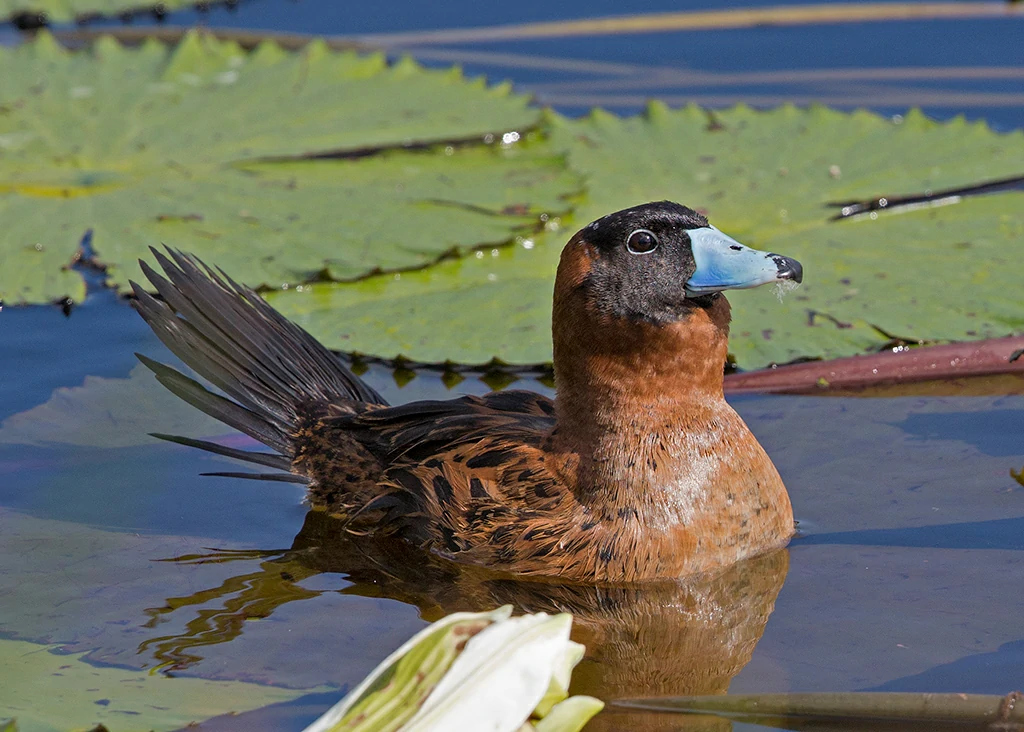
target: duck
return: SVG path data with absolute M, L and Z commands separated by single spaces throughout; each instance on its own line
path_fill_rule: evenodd
M 554 399 L 522 389 L 392 406 L 309 333 L 274 310 L 258 293 L 183 251 L 150 249 L 164 274 L 140 259 L 140 266 L 157 296 L 133 281 L 133 306 L 170 351 L 221 394 L 172 367 L 137 354 L 162 385 L 193 406 L 273 450 L 250 451 L 183 436 L 154 434 L 160 438 L 264 467 L 274 472 L 222 472 L 217 475 L 303 483 L 311 507 L 341 519 L 346 531 L 402 540 L 440 557 L 521 577 L 593 584 L 661 581 L 720 571 L 740 561 L 784 547 L 794 535 L 793 511 L 786 488 L 770 457 L 722 394 L 731 311 L 723 291 L 780 282 L 802 282 L 802 267 L 795 259 L 745 246 L 714 227 L 701 212 L 667 200 L 620 209 L 581 228 L 565 245 L 555 274 L 552 313 Z

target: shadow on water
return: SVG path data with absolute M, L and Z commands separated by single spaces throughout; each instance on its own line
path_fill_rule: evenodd
M 1024 667 L 1024 639 L 1000 645 L 995 652 L 973 654 L 927 670 L 921 673 L 895 679 L 864 691 L 922 692 L 937 693 L 990 693 L 991 689 L 1005 688 L 1008 680 L 1019 676 L 1020 669 Z M 958 682 L 955 688 L 950 679 L 970 679 L 969 683 Z
M 1024 410 L 1002 408 L 989 410 L 983 413 L 959 412 L 940 414 L 911 414 L 896 424 L 907 434 L 920 441 L 931 439 L 952 437 L 971 444 L 985 454 L 998 457 L 1018 455 L 1021 449 L 1020 425 L 1024 422 Z
M 892 529 L 873 529 L 854 531 L 821 533 L 795 539 L 793 545 L 866 545 L 896 547 L 956 549 L 982 549 L 1024 551 L 1024 517 L 955 523 L 916 527 L 904 527 Z
M 429 622 L 456 611 L 479 611 L 510 603 L 523 612 L 571 612 L 575 616 L 573 638 L 587 646 L 587 656 L 574 673 L 573 692 L 609 699 L 631 696 L 725 693 L 734 676 L 747 664 L 762 634 L 788 570 L 788 552 L 783 550 L 740 563 L 721 573 L 672 583 L 625 586 L 590 586 L 521 581 L 480 568 L 455 564 L 402 543 L 345 533 L 341 521 L 311 510 L 289 550 L 266 552 L 214 552 L 164 560 L 179 563 L 224 563 L 263 556 L 259 568 L 188 596 L 170 598 L 164 607 L 150 609 L 148 627 L 155 627 L 173 613 L 203 606 L 180 633 L 146 640 L 138 650 L 157 659 L 166 673 L 180 671 L 201 660 L 202 647 L 230 641 L 242 634 L 246 620 L 266 618 L 286 604 L 318 596 L 325 591 L 308 589 L 302 584 L 321 573 L 339 573 L 352 583 L 337 593 L 394 599 L 415 606 Z M 635 729 L 678 729 L 679 719 L 629 712 L 630 726 Z M 695 716 L 686 720 L 715 728 L 728 722 Z M 593 726 L 615 728 L 616 714 L 604 714 Z

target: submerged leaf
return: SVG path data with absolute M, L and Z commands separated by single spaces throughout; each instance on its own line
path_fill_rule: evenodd
M 390 281 L 381 277 L 354 284 L 318 285 L 300 296 L 276 296 L 273 304 L 335 347 L 389 357 L 400 355 L 419 361 L 484 362 L 495 356 L 512 363 L 534 363 L 550 359 L 550 294 L 560 249 L 573 230 L 611 211 L 652 200 L 672 199 L 705 211 L 716 226 L 748 245 L 798 258 L 805 266 L 805 284 L 780 303 L 769 289 L 729 293 L 734 312 L 731 349 L 741 366 L 749 368 L 801 357 L 837 357 L 875 348 L 895 336 L 913 340 L 959 340 L 1006 335 L 1024 327 L 1024 306 L 1007 295 L 1019 289 L 1018 263 L 1024 251 L 1024 194 L 1016 192 L 965 199 L 955 205 L 893 212 L 834 222 L 828 203 L 963 186 L 1024 171 L 1024 132 L 998 135 L 981 123 L 934 123 L 915 111 L 897 123 L 866 112 L 847 114 L 819 107 L 758 112 L 744 107 L 712 113 L 693 107 L 675 111 L 653 104 L 644 115 L 625 119 L 600 111 L 583 120 L 549 119 L 552 145 L 567 152 L 571 168 L 585 177 L 587 190 L 564 231 L 550 231 L 495 256 L 446 263 Z
M 0 694 L 4 713 L 16 718 L 20 732 L 61 732 L 72 729 L 82 729 L 94 724 L 105 724 L 115 730 L 174 730 L 227 713 L 247 711 L 271 704 L 293 700 L 309 692 L 241 682 L 175 678 L 113 667 L 94 666 L 82 660 L 82 654 L 61 654 L 59 646 L 48 646 L 17 640 L 0 639 Z
M 467 80 L 456 70 L 424 70 L 408 59 L 390 66 L 383 56 L 333 52 L 317 41 L 294 53 L 267 43 L 252 51 L 193 32 L 175 47 L 149 42 L 132 49 L 103 38 L 87 51 L 68 52 L 45 33 L 33 42 L 0 51 L 4 79 L 0 106 L 0 217 L 6 222 L 0 238 L 0 295 L 8 304 L 84 296 L 80 276 L 67 269 L 85 229 L 95 229 L 94 245 L 111 281 L 120 288 L 139 275 L 135 260 L 161 241 L 198 254 L 249 285 L 279 287 L 321 275 L 349 279 L 376 271 L 424 266 L 445 254 L 503 242 L 540 225 L 540 215 L 565 209 L 564 196 L 578 188 L 576 178 L 546 146 L 482 144 L 507 129 L 528 130 L 541 114 L 505 85 L 488 88 L 482 79 Z
M 0 444 L 43 445 L 55 443 L 109 448 L 154 444 L 154 438 L 148 433 L 157 432 L 197 436 L 222 434 L 227 430 L 223 425 L 188 405 L 157 382 L 145 366 L 135 366 L 127 379 L 87 376 L 81 386 L 60 388 L 55 391 L 47 402 L 9 417 L 0 424 Z

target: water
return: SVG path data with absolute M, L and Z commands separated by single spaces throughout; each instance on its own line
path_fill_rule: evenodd
M 11 637 L 61 643 L 67 652 L 88 651 L 90 660 L 213 678 L 242 678 L 303 688 L 352 685 L 407 636 L 444 612 L 508 602 L 543 610 L 553 598 L 577 610 L 590 647 L 606 660 L 581 666 L 577 683 L 604 696 L 730 689 L 733 693 L 799 690 L 959 690 L 998 693 L 1023 685 L 1019 581 L 1024 575 L 1024 489 L 1009 474 L 1024 466 L 1024 447 L 1013 427 L 1024 420 L 1024 397 L 854 399 L 850 398 L 748 397 L 733 400 L 787 480 L 803 533 L 787 552 L 753 563 L 716 584 L 650 589 L 614 598 L 568 597 L 544 586 L 495 583 L 441 566 L 425 571 L 423 559 L 340 539 L 302 504 L 301 487 L 203 477 L 198 472 L 227 469 L 225 460 L 144 438 L 143 430 L 173 425 L 194 436 L 223 432 L 170 398 L 142 410 L 135 407 L 165 396 L 148 376 L 126 398 L 91 403 L 85 389 L 41 422 L 9 418 L 0 432 L 0 471 L 3 475 L 2 555 L 15 558 L 0 575 L 3 632 Z M 3 335 L 10 357 L 0 364 L 0 401 L 5 419 L 47 400 L 53 390 L 97 374 L 126 389 L 134 351 L 172 359 L 126 304 L 103 292 L 65 318 L 56 308 L 4 310 Z M 400 389 L 388 368 L 374 366 L 365 377 L 392 402 L 485 392 L 483 382 L 471 377 L 449 391 L 436 375 L 422 373 Z M 276 711 L 281 728 L 297 729 L 331 701 L 322 695 Z M 657 730 L 668 718 L 636 716 L 629 724 Z M 17 444 L 47 435 L 91 444 Z M 550 392 L 543 384 L 527 379 L 516 386 Z M 223 555 L 234 550 L 264 550 L 268 555 Z M 57 345 L 75 358 L 52 356 Z
M 233 469 L 222 459 L 145 437 L 150 430 L 216 437 L 224 430 L 166 394 L 135 364 L 135 350 L 168 362 L 173 359 L 126 304 L 101 291 L 66 317 L 56 308 L 3 309 L 0 319 L 0 490 L 0 635 L 60 645 L 66 653 L 86 652 L 90 661 L 208 679 L 241 679 L 305 689 L 334 686 L 266 710 L 212 720 L 203 729 L 301 729 L 413 632 L 447 612 L 511 602 L 527 609 L 572 607 L 592 656 L 576 673 L 577 688 L 603 696 L 681 693 L 869 690 L 1001 693 L 1024 686 L 1021 580 L 1024 572 L 1024 488 L 1009 472 L 1024 468 L 1024 396 L 856 398 L 748 397 L 731 400 L 776 462 L 790 490 L 802 533 L 788 551 L 750 562 L 711 582 L 601 593 L 511 582 L 453 568 L 400 548 L 343 539 L 304 505 L 301 487 L 199 476 L 200 472 Z M 1019 65 L 1020 19 L 781 28 L 476 44 L 445 48 L 446 52 L 524 55 L 726 73 L 847 67 Z M 381 3 L 362 5 L 264 0 L 204 15 L 211 25 L 352 34 L 479 25 L 675 9 L 675 4 L 518 5 Z M 504 78 L 573 114 L 584 95 L 617 94 L 605 100 L 619 112 L 639 108 L 630 97 L 689 94 L 686 84 L 610 90 L 608 77 L 518 66 L 493 55 L 466 64 L 468 71 Z M 473 375 L 449 390 L 437 374 L 422 372 L 402 387 L 388 368 L 374 365 L 364 377 L 393 403 L 485 392 L 488 386 Z M 726 84 L 728 95 L 852 95 L 843 85 L 747 82 Z M 1005 130 L 1024 126 L 1024 103 L 966 106 L 952 103 L 925 105 L 937 117 L 963 109 Z M 1020 79 L 913 82 L 914 88 L 1015 94 Z M 605 714 L 593 728 L 677 729 L 682 722 L 668 716 Z M 527 377 L 515 386 L 552 393 L 546 385 Z M 862 92 L 881 98 L 882 84 L 865 82 Z M 200 16 L 186 11 L 169 20 L 186 24 Z M 698 727 L 729 729 L 727 724 L 702 718 Z M 877 104 L 882 113 L 903 112 L 905 105 Z
M 470 75 L 483 74 L 494 80 L 510 79 L 521 90 L 567 114 L 583 114 L 596 104 L 621 113 L 637 113 L 651 97 L 679 104 L 691 101 L 709 106 L 727 106 L 743 101 L 758 106 L 774 106 L 789 100 L 799 104 L 819 102 L 846 109 L 866 107 L 887 115 L 905 112 L 908 106 L 920 106 L 932 117 L 946 119 L 962 113 L 1006 131 L 1024 126 L 1024 101 L 1019 40 L 1024 29 L 1024 13 L 1005 17 L 822 25 L 768 26 L 734 29 L 415 45 L 408 51 L 427 65 L 461 64 Z M 183 11 L 166 19 L 175 24 L 203 23 L 216 28 L 236 28 L 351 36 L 453 28 L 465 28 L 635 14 L 782 5 L 771 0 L 736 3 L 714 0 L 683 4 L 649 0 L 642 2 L 523 2 L 512 5 L 464 2 L 423 5 L 404 0 L 359 4 L 304 0 L 293 2 L 251 0 L 231 10 L 220 7 L 205 13 Z M 843 79 L 825 74 L 816 78 L 796 79 L 791 72 L 908 68 L 926 69 L 925 75 Z M 1003 77 L 988 73 L 958 79 L 952 71 L 971 67 L 1004 67 Z M 700 74 L 720 75 L 719 79 L 692 79 Z M 136 22 L 137 26 L 154 22 L 143 15 Z M 659 82 L 665 73 L 676 76 L 674 81 Z M 809 0 L 785 5 L 810 5 Z

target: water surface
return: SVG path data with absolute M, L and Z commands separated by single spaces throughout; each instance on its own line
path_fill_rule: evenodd
M 714 581 L 632 591 L 598 592 L 480 576 L 387 547 L 339 538 L 318 514 L 307 514 L 300 486 L 198 476 L 202 471 L 231 469 L 227 460 L 146 438 L 149 424 L 201 437 L 226 431 L 173 399 L 142 371 L 131 374 L 133 350 L 173 360 L 125 303 L 100 293 L 66 319 L 55 309 L 6 309 L 2 319 L 5 348 L 21 357 L 0 363 L 0 473 L 3 477 L 0 551 L 12 560 L 0 573 L 0 631 L 10 637 L 62 644 L 67 651 L 88 651 L 90 660 L 208 678 L 239 678 L 306 689 L 327 683 L 342 689 L 356 682 L 403 639 L 445 612 L 511 602 L 527 609 L 573 608 L 595 658 L 580 667 L 578 686 L 606 697 L 640 693 L 815 691 L 865 689 L 1003 692 L 1023 685 L 1020 581 L 1024 576 L 1024 489 L 1009 473 L 1024 466 L 1024 446 L 1012 429 L 1024 419 L 1024 397 L 856 398 L 750 397 L 731 400 L 777 463 L 791 491 L 802 534 L 788 551 L 760 559 Z M 375 366 L 364 376 L 393 403 L 487 391 L 475 376 L 448 390 L 437 375 L 422 372 L 400 389 L 389 369 Z M 331 702 L 320 696 L 277 712 L 276 723 L 295 730 Z M 628 723 L 658 730 L 669 718 L 654 716 Z M 60 343 L 75 358 L 47 356 L 46 344 Z M 63 392 L 95 374 L 111 381 Z M 551 392 L 529 378 L 514 386 Z
M 731 400 L 775 461 L 791 492 L 802 533 L 789 550 L 755 560 L 712 580 L 633 590 L 602 591 L 524 583 L 451 567 L 401 548 L 345 539 L 305 506 L 300 486 L 199 476 L 202 472 L 235 469 L 229 461 L 146 437 L 151 430 L 220 438 L 226 430 L 179 403 L 135 365 L 134 350 L 171 362 L 172 358 L 125 303 L 106 293 L 95 293 L 67 319 L 55 308 L 2 309 L 0 319 L 0 482 L 0 635 L 59 645 L 92 661 L 209 679 L 242 679 L 308 689 L 327 683 L 339 690 L 269 710 L 210 721 L 205 729 L 300 729 L 412 633 L 446 612 L 511 602 L 527 610 L 573 608 L 591 655 L 576 673 L 578 690 L 603 695 L 868 690 L 1002 693 L 1024 686 L 1024 488 L 1009 472 L 1024 469 L 1024 396 L 857 398 L 751 397 Z M 887 114 L 904 112 L 906 105 L 883 102 L 893 88 L 924 99 L 925 92 L 1017 94 L 1020 79 L 928 80 L 906 85 L 729 81 L 718 85 L 640 83 L 659 69 L 721 73 L 852 68 L 1019 66 L 1022 19 L 773 28 L 474 44 L 432 49 L 426 61 L 463 58 L 468 71 L 506 79 L 570 114 L 596 103 L 634 112 L 646 96 L 668 96 L 674 101 L 744 98 L 882 100 L 862 103 Z M 398 1 L 360 5 L 266 0 L 206 14 L 180 13 L 173 22 L 352 35 L 678 9 L 676 3 L 518 3 L 515 8 L 477 3 L 426 5 Z M 364 377 L 394 403 L 486 392 L 488 385 L 471 375 L 449 390 L 437 374 L 421 372 L 408 382 L 375 365 Z M 1024 103 L 958 103 L 951 97 L 924 107 L 941 118 L 964 110 L 1006 131 L 1024 125 Z M 632 86 L 614 75 L 525 67 L 507 54 L 630 65 Z M 681 721 L 652 715 L 604 716 L 594 728 L 677 729 Z M 552 392 L 528 377 L 513 387 Z M 728 730 L 728 724 L 705 719 L 698 726 Z

